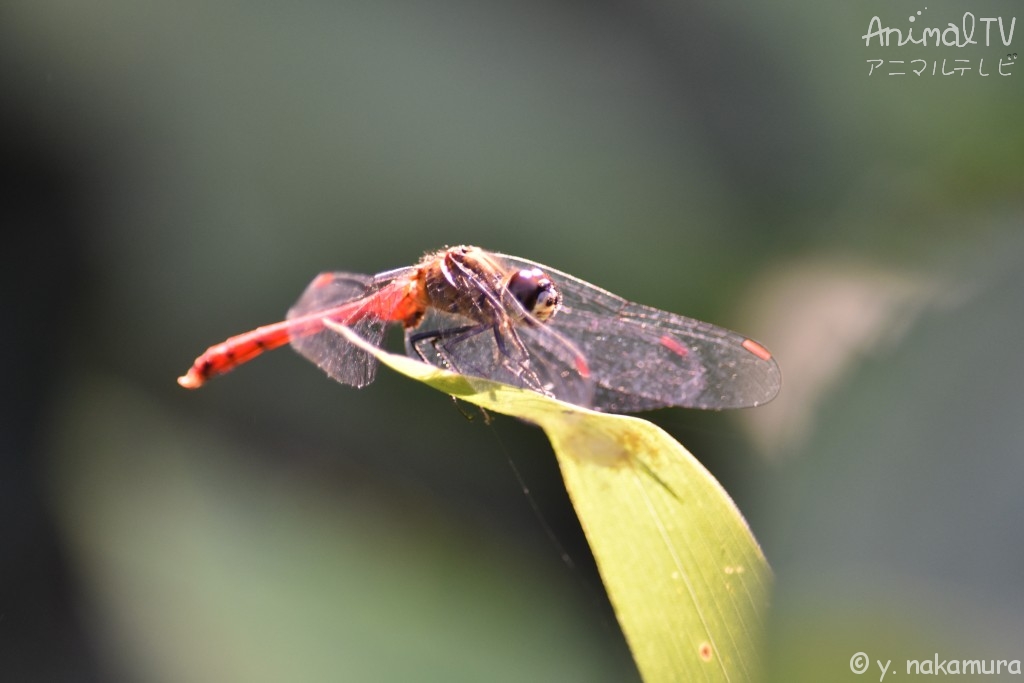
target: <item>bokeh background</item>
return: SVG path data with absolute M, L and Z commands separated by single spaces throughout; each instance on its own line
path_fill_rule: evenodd
M 784 368 L 784 393 L 768 407 L 724 415 L 667 409 L 650 415 L 706 463 L 743 509 L 777 575 L 768 633 L 768 680 L 853 680 L 849 658 L 859 650 L 902 671 L 905 659 L 1024 658 L 1024 170 L 1024 137 L 1019 34 L 968 47 L 864 47 L 870 17 L 901 29 L 959 24 L 964 11 L 1009 22 L 1020 6 L 1013 2 L 825 3 L 541 1 L 139 3 L 6 0 L 0 8 L 0 221 L 3 228 L 3 407 L 0 482 L 0 681 L 630 681 L 637 677 L 540 430 L 505 418 L 469 420 L 442 395 L 385 372 L 365 391 L 342 388 L 293 353 L 278 351 L 192 394 L 173 382 L 199 352 L 222 338 L 280 318 L 311 278 L 323 269 L 371 273 L 412 263 L 426 250 L 467 242 L 545 262 L 637 301 L 737 328 L 769 345 Z M 869 75 L 869 59 L 929 60 L 923 76 Z

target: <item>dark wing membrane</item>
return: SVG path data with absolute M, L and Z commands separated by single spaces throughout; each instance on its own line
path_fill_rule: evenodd
M 311 282 L 295 304 L 289 310 L 287 316 L 289 320 L 352 303 L 345 316 L 332 317 L 335 321 L 347 325 L 363 339 L 376 346 L 380 346 L 387 324 L 375 316 L 363 314 L 363 309 L 372 309 L 373 296 L 400 275 L 408 272 L 407 268 L 375 276 L 337 272 L 320 274 Z M 314 334 L 303 336 L 293 335 L 290 343 L 297 352 L 318 366 L 332 378 L 341 383 L 356 387 L 366 386 L 374 380 L 378 362 L 373 356 L 355 347 L 334 331 L 325 329 Z
M 502 256 L 512 267 L 540 268 L 552 278 L 563 294 L 563 309 L 546 325 L 573 343 L 586 358 L 596 384 L 593 407 L 612 412 L 630 412 L 672 406 L 707 409 L 720 409 L 758 406 L 772 399 L 781 387 L 781 372 L 773 358 L 763 358 L 744 347 L 749 341 L 746 337 L 714 325 L 627 301 L 607 291 L 549 267 L 516 257 Z

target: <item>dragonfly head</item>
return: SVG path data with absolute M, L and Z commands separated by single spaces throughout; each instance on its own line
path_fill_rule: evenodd
M 562 295 L 553 282 L 544 272 L 537 268 L 516 270 L 510 277 L 507 286 L 508 290 L 523 307 L 528 312 L 539 322 L 545 322 L 555 315 L 561 306 L 562 302 Z

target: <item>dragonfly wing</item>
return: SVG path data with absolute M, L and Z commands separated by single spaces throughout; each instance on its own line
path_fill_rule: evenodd
M 563 309 L 546 325 L 573 343 L 587 359 L 596 382 L 594 408 L 615 412 L 628 412 L 672 406 L 711 409 L 748 407 L 762 404 L 775 397 L 781 385 L 781 375 L 776 361 L 759 345 L 736 333 L 714 325 L 627 301 L 607 291 L 552 268 L 516 257 L 503 257 L 514 267 L 542 269 L 556 284 L 563 294 Z
M 575 342 L 594 368 L 595 378 L 598 385 L 595 406 L 614 412 L 629 412 L 672 406 L 711 409 L 737 408 L 758 405 L 771 399 L 778 392 L 779 376 L 775 361 L 765 361 L 743 348 L 744 337 L 694 320 L 676 329 L 666 323 L 678 321 L 647 317 L 643 319 L 618 318 L 616 325 L 609 325 L 606 317 L 581 308 L 567 309 L 549 324 Z
M 374 296 L 387 283 L 370 276 L 340 272 L 320 274 L 313 280 L 287 314 L 289 320 L 340 307 L 344 308 L 344 316 L 331 316 L 335 321 L 349 326 L 361 337 L 376 346 L 381 345 L 386 325 L 379 317 L 366 314 L 375 300 Z M 355 347 L 334 331 L 324 329 L 313 334 L 292 336 L 290 343 L 297 352 L 318 366 L 332 378 L 343 384 L 362 388 L 374 380 L 378 362 L 374 357 Z

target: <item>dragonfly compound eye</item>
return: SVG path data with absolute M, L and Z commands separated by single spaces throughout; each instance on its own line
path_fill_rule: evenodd
M 538 268 L 519 270 L 512 275 L 508 283 L 508 290 L 526 310 L 540 322 L 545 322 L 553 316 L 561 306 L 562 296 L 553 282 Z

